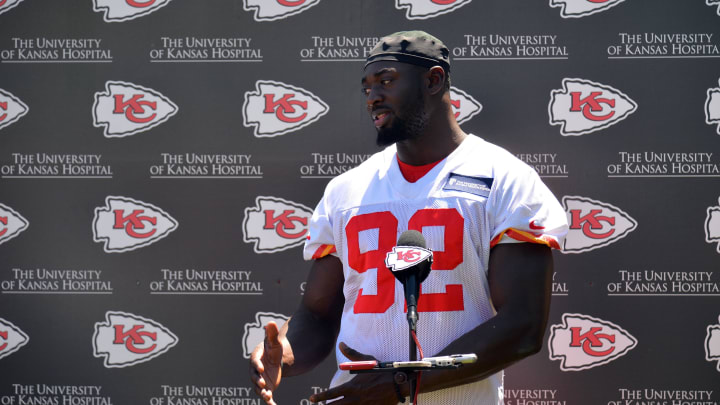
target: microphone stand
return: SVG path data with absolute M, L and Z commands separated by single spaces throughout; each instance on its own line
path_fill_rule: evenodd
M 413 335 L 417 336 L 417 323 L 418 319 L 417 306 L 417 299 L 416 294 L 419 294 L 419 287 L 415 277 L 408 277 L 404 285 L 406 293 L 406 297 L 408 297 L 407 308 L 407 319 L 409 327 L 409 361 L 417 361 L 417 347 L 415 339 Z M 415 392 L 417 388 L 417 379 L 411 377 L 410 382 L 410 402 L 414 404 Z

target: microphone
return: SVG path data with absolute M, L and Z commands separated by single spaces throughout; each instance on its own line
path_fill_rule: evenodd
M 402 233 L 399 238 L 396 246 L 387 254 L 385 263 L 395 277 L 403 284 L 405 297 L 407 304 L 407 317 L 411 331 L 416 331 L 417 321 L 418 317 L 417 312 L 417 304 L 419 293 L 420 284 L 427 278 L 431 269 L 432 259 L 432 251 L 426 249 L 426 242 L 421 232 L 413 230 L 409 230 Z

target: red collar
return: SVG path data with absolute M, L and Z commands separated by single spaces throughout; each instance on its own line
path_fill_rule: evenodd
M 410 165 L 399 160 L 396 154 L 396 158 L 401 172 L 406 181 L 413 183 L 420 179 L 426 174 L 434 167 L 444 159 L 439 160 L 435 162 L 424 165 L 418 166 Z

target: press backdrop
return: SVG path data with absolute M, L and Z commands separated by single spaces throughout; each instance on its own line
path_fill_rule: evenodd
M 505 399 L 507 405 L 596 404 L 715 404 L 720 403 L 720 181 L 720 1 L 546 0 L 243 0 L 208 2 L 180 0 L 1 0 L 0 5 L 0 404 L 89 404 L 259 404 L 250 387 L 246 359 L 268 320 L 283 321 L 299 305 L 309 267 L 301 255 L 307 220 L 329 180 L 378 151 L 359 85 L 364 57 L 380 36 L 400 30 L 423 29 L 442 39 L 452 51 L 452 100 L 464 130 L 503 146 L 535 168 L 566 209 L 571 227 L 563 253 L 556 252 L 550 323 L 542 352 L 507 369 Z M 308 395 L 326 388 L 337 365 L 330 358 L 309 375 L 284 380 L 276 396 L 280 404 L 306 404 Z

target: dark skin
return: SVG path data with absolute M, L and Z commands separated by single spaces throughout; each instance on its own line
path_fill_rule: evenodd
M 540 350 L 546 328 L 550 303 L 553 262 L 550 248 L 537 243 L 498 244 L 491 250 L 488 268 L 488 280 L 492 301 L 497 313 L 494 317 L 458 338 L 436 355 L 476 353 L 479 361 L 453 370 L 439 370 L 423 373 L 420 392 L 428 392 L 481 380 Z M 342 262 L 334 256 L 328 256 L 313 262 L 302 303 L 292 317 L 280 330 L 273 322 L 266 326 L 266 340 L 256 347 L 250 358 L 250 375 L 257 394 L 269 404 L 275 404 L 272 395 L 283 377 L 301 374 L 313 368 L 333 351 L 338 334 L 344 302 L 343 289 L 344 280 Z M 375 122 L 383 127 L 392 125 L 395 116 L 400 117 L 409 97 L 421 97 L 423 109 L 427 119 L 419 132 L 410 138 L 396 142 L 398 157 L 401 161 L 415 165 L 431 163 L 442 159 L 452 152 L 467 136 L 456 123 L 445 84 L 445 72 L 441 67 L 425 68 L 397 62 L 377 62 L 366 66 L 362 83 L 370 114 L 388 113 Z M 351 381 L 310 397 L 312 403 L 342 397 L 333 404 L 397 404 L 392 373 L 357 374 Z M 339 341 L 340 351 L 350 360 L 373 360 L 371 354 L 362 354 Z M 402 393 L 409 397 L 409 384 L 403 384 Z

